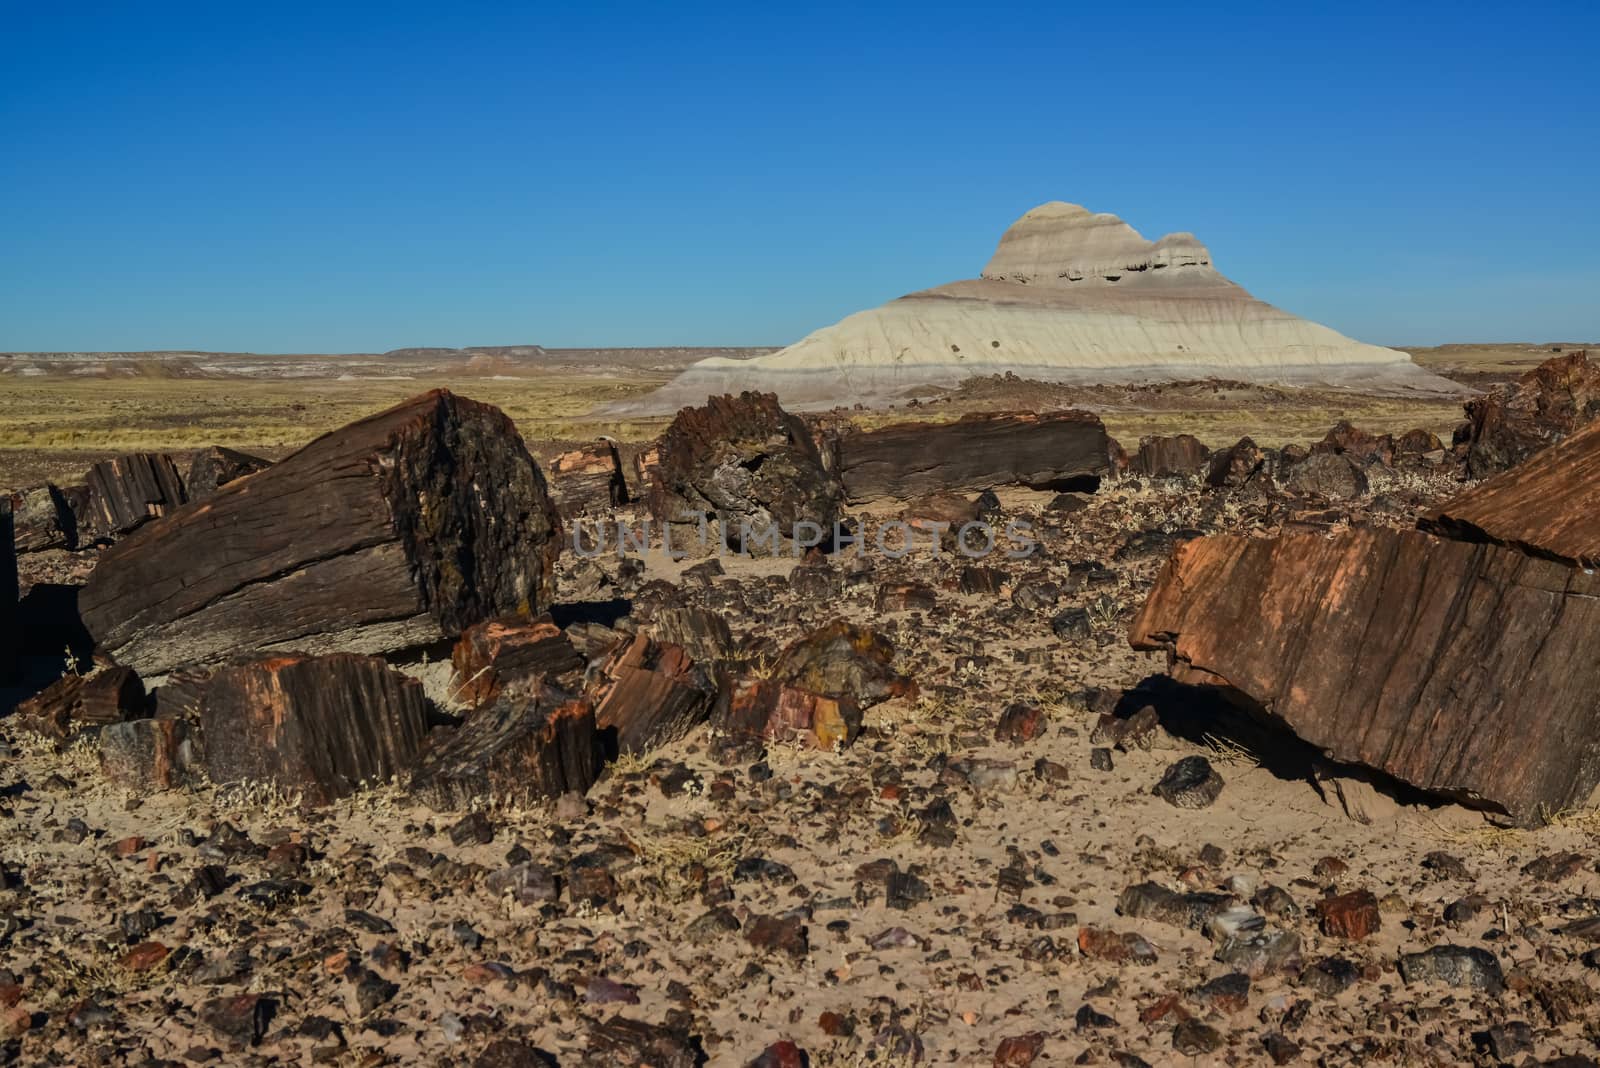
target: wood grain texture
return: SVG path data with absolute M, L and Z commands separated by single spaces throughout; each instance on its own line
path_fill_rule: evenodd
M 200 711 L 203 764 L 212 781 L 220 784 L 262 782 L 302 793 L 307 802 L 321 804 L 346 795 L 369 783 L 384 783 L 412 766 L 423 744 L 427 703 L 420 683 L 392 670 L 380 658 L 343 654 L 315 657 L 294 654 L 254 659 L 220 668 L 205 685 Z
M 441 811 L 459 810 L 483 802 L 523 807 L 570 792 L 585 793 L 597 778 L 601 765 L 600 737 L 591 705 L 549 686 L 536 695 L 509 697 L 471 713 L 460 727 L 435 731 L 411 778 L 409 790 L 423 802 Z
M 1021 485 L 1039 489 L 1063 487 L 1074 480 L 1105 475 L 1109 470 L 1108 438 L 1099 418 L 1088 412 L 1065 411 L 1048 413 L 977 413 L 947 424 L 904 423 L 873 430 L 845 430 L 833 441 L 836 469 L 849 501 L 856 503 L 886 498 L 907 500 L 939 490 L 974 491 L 1005 485 Z
M 1513 469 L 1487 479 L 1424 516 L 1420 525 L 1425 529 L 1461 539 L 1489 541 L 1586 568 L 1600 567 L 1600 423 L 1591 423 L 1566 440 L 1542 450 Z
M 1418 531 L 1352 530 L 1331 539 L 1302 534 L 1271 539 L 1208 537 L 1185 543 L 1171 557 L 1129 633 L 1135 649 L 1170 649 L 1176 678 L 1230 688 L 1338 760 L 1366 765 L 1426 790 L 1507 813 L 1523 824 L 1584 801 L 1600 779 L 1600 659 L 1593 654 L 1593 636 L 1600 631 L 1600 577 L 1500 546 L 1446 541 Z
M 121 456 L 94 464 L 87 472 L 85 480 L 88 492 L 86 521 L 81 524 L 93 538 L 109 539 L 127 533 L 155 518 L 168 514 L 183 505 L 187 499 L 182 476 L 172 457 L 163 453 L 137 453 Z
M 615 730 L 617 751 L 638 754 L 680 738 L 706 719 L 716 691 L 705 670 L 693 662 L 681 646 L 658 642 L 640 633 L 618 648 L 599 665 L 590 693 L 595 705 L 595 721 L 601 730 Z
M 468 627 L 452 649 L 452 693 L 455 699 L 476 707 L 492 702 L 507 685 L 526 685 L 581 669 L 586 663 L 563 632 L 547 614 L 531 621 L 514 617 L 490 620 Z
M 553 598 L 553 563 L 561 547 L 560 524 L 540 472 L 508 418 L 496 408 L 437 390 L 318 439 L 279 464 L 224 485 L 213 495 L 142 529 L 105 552 L 84 590 L 81 601 L 84 622 L 102 648 L 151 677 L 183 665 L 213 663 L 242 651 L 270 650 L 383 652 L 455 635 L 475 621 L 501 615 L 533 615 Z

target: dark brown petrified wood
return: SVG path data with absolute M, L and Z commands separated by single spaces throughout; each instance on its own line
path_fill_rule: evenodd
M 454 646 L 452 654 L 453 678 L 451 695 L 474 708 L 493 701 L 508 684 L 527 683 L 581 669 L 585 662 L 561 629 L 545 614 L 534 621 L 514 617 L 488 620 L 468 628 Z
M 1207 537 L 1183 544 L 1168 562 L 1129 634 L 1136 649 L 1170 649 L 1175 678 L 1229 689 L 1338 760 L 1367 765 L 1423 789 L 1507 813 L 1523 824 L 1584 801 L 1600 779 L 1600 659 L 1594 655 L 1594 636 L 1600 632 L 1600 576 L 1499 546 L 1442 540 L 1422 532 L 1355 529 L 1331 538 L 1299 534 L 1270 539 Z
M 599 729 L 616 731 L 616 749 L 623 753 L 641 753 L 681 737 L 707 717 L 716 690 L 704 669 L 693 662 L 682 647 L 656 641 L 641 633 L 619 647 L 600 664 L 591 692 L 595 707 L 595 718 Z
M 459 728 L 435 730 L 411 778 L 410 789 L 423 802 L 439 810 L 462 809 L 479 802 L 523 806 L 571 792 L 585 793 L 599 775 L 602 758 L 592 705 L 547 686 L 537 694 L 504 696 L 493 704 L 473 711 Z
M 128 667 L 111 667 L 86 676 L 67 674 L 16 707 L 15 714 L 21 727 L 62 742 L 78 732 L 148 715 L 148 703 L 145 689 L 138 675 Z
M 151 520 L 171 513 L 187 500 L 181 473 L 171 457 L 163 453 L 135 453 L 94 464 L 86 474 L 87 498 L 87 515 L 80 520 L 80 527 L 93 537 L 110 538 L 129 532 Z
M 222 667 L 206 683 L 199 710 L 205 769 L 214 783 L 266 783 L 301 793 L 306 801 L 317 805 L 348 794 L 366 784 L 382 783 L 411 767 L 423 744 L 427 703 L 420 683 L 391 669 L 380 658 L 340 653 L 317 657 L 289 654 L 255 659 Z
M 507 416 L 490 406 L 437 390 L 326 435 L 271 468 L 225 484 L 211 497 L 146 526 L 105 552 L 80 599 L 84 622 L 102 648 L 151 677 L 181 666 L 215 662 L 242 651 L 271 650 L 382 652 L 454 637 L 474 622 L 499 615 L 534 615 L 551 603 L 554 562 L 561 546 L 559 523 L 542 475 Z
M 833 444 L 839 478 L 850 501 L 858 502 L 884 498 L 910 499 L 941 490 L 978 490 L 1010 484 L 1041 488 L 1063 488 L 1076 481 L 1105 475 L 1109 469 L 1107 436 L 1099 417 L 1081 410 L 1046 413 L 977 413 L 947 424 L 905 423 L 872 430 L 844 430 Z
M 197 451 L 191 459 L 184 482 L 185 491 L 189 500 L 203 500 L 212 496 L 221 487 L 240 478 L 271 466 L 270 461 L 221 446 L 213 446 Z

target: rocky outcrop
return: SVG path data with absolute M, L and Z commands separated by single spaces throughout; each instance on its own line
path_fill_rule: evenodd
M 702 407 L 682 409 L 664 434 L 649 461 L 649 511 L 656 521 L 687 528 L 679 544 L 689 544 L 700 526 L 733 549 L 760 555 L 798 542 L 813 544 L 832 537 L 840 516 L 843 492 L 836 478 L 827 471 L 811 432 L 799 418 L 782 409 L 773 394 L 744 393 L 738 396 L 711 397 Z
M 713 358 L 700 361 L 652 396 L 608 406 L 609 413 L 665 412 L 709 395 L 748 389 L 775 391 L 793 411 L 897 400 L 919 389 L 957 385 L 970 377 L 1011 373 L 1034 380 L 1089 383 L 1188 380 L 1210 377 L 1268 383 L 1316 384 L 1459 395 L 1462 387 L 1418 368 L 1401 352 L 1357 342 L 1258 300 L 1217 272 L 1207 248 L 1186 232 L 1148 241 L 1119 217 L 1053 201 L 1028 212 L 1007 230 L 982 276 L 919 292 L 849 317 L 772 354 L 749 360 Z
M 150 677 L 178 667 L 216 662 L 241 650 L 382 652 L 453 637 L 479 620 L 507 614 L 531 615 L 552 603 L 554 562 L 561 548 L 560 523 L 540 472 L 509 419 L 498 409 L 439 390 L 325 435 L 275 466 L 224 485 L 212 496 L 142 528 L 104 552 L 79 598 L 84 623 L 104 650 Z
M 1466 447 L 1468 475 L 1473 478 L 1483 478 L 1511 468 L 1546 447 L 1566 437 L 1600 414 L 1600 365 L 1591 365 L 1586 349 L 1551 358 L 1513 383 L 1466 402 L 1467 421 L 1456 431 L 1456 442 Z
M 1358 528 L 1331 538 L 1297 535 L 1268 539 L 1211 536 L 1186 543 L 1175 552 L 1129 632 L 1135 648 L 1170 650 L 1173 677 L 1231 693 L 1341 761 L 1363 764 L 1423 789 L 1497 810 L 1524 824 L 1583 801 L 1600 780 L 1600 665 L 1590 649 L 1600 623 L 1600 576 L 1495 545 L 1442 540 L 1425 533 Z

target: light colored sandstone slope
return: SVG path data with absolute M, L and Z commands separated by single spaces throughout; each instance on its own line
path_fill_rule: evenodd
M 1008 229 L 980 278 L 941 285 L 850 316 L 772 354 L 751 360 L 705 359 L 650 396 L 615 407 L 617 412 L 655 412 L 703 402 L 708 394 L 751 389 L 775 390 L 788 408 L 811 409 L 897 399 L 924 386 L 953 386 L 972 376 L 1011 372 L 1027 378 L 1070 383 L 1119 383 L 1216 377 L 1274 384 L 1338 386 L 1367 391 L 1460 392 L 1460 386 L 1418 368 L 1405 353 L 1358 342 L 1258 300 L 1213 269 L 1209 251 L 1190 233 L 1171 234 L 1151 243 L 1118 217 L 1052 201 L 1029 212 Z

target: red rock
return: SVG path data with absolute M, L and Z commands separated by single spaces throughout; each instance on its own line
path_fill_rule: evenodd
M 1048 718 L 1040 707 L 1014 702 L 1004 710 L 995 731 L 996 740 L 1012 744 L 1021 744 L 1033 741 L 1040 737 L 1048 724 Z
M 1328 936 L 1358 941 L 1365 939 L 1381 928 L 1381 917 L 1376 897 L 1370 891 L 1359 890 L 1323 899 L 1316 904 L 1316 911 L 1322 932 Z
M 1142 439 L 1137 453 L 1129 459 L 1127 467 L 1129 473 L 1149 477 L 1162 477 L 1198 475 L 1207 469 L 1209 451 L 1194 435 L 1180 434 L 1175 436 L 1147 436 Z
M 1086 957 L 1118 963 L 1132 961 L 1136 963 L 1152 963 L 1155 958 L 1154 949 L 1140 936 L 1133 933 L 1118 933 L 1108 929 L 1086 926 L 1079 929 L 1077 942 L 1080 952 Z
M 22 998 L 23 990 L 19 984 L 12 982 L 2 982 L 0 986 L 0 1008 L 9 1008 L 18 1004 Z
M 67 674 L 33 697 L 17 705 L 14 713 L 21 727 L 63 742 L 78 731 L 121 722 L 147 714 L 148 702 L 144 687 L 136 672 L 126 667 L 109 667 L 86 676 Z
M 792 1041 L 784 1040 L 772 1044 L 753 1060 L 749 1062 L 748 1068 L 805 1068 L 810 1062 L 802 1050 Z
M 148 941 L 133 946 L 122 958 L 120 963 L 125 970 L 136 973 L 150 971 L 166 960 L 170 953 L 169 948 L 160 942 Z
M 556 457 L 549 464 L 551 490 L 561 514 L 569 518 L 588 511 L 604 511 L 629 503 L 638 487 L 629 488 L 618 445 L 608 437 Z
M 112 847 L 114 855 L 124 858 L 134 855 L 148 846 L 148 841 L 140 836 L 134 835 L 117 841 Z
M 1419 532 L 1355 529 L 1330 538 L 1298 534 L 1271 539 L 1211 537 L 1186 542 L 1170 558 L 1129 633 L 1136 649 L 1169 649 L 1172 675 L 1181 682 L 1225 688 L 1342 762 L 1365 764 L 1412 785 L 1508 813 L 1525 825 L 1583 802 L 1600 780 L 1600 713 L 1592 698 L 1600 689 L 1600 663 L 1592 654 L 1593 635 L 1600 631 L 1600 577 L 1501 547 L 1441 540 Z
M 680 646 L 657 642 L 641 633 L 616 649 L 598 669 L 588 695 L 595 707 L 595 722 L 601 730 L 615 730 L 617 751 L 638 754 L 680 738 L 706 719 L 716 692 L 704 669 L 697 666 Z
M 0 1011 L 0 1036 L 15 1038 L 21 1037 L 31 1029 L 32 1023 L 32 1014 L 26 1009 L 19 1007 L 7 1007 Z
M 999 1044 L 994 1055 L 993 1063 L 996 1068 L 1026 1068 L 1034 1063 L 1041 1053 L 1047 1036 L 1045 1032 L 1037 1031 L 1003 1039 Z
M 850 1018 L 839 1013 L 831 1011 L 823 1011 L 818 1018 L 818 1027 L 826 1035 L 830 1037 L 847 1037 L 854 1033 L 854 1023 Z

